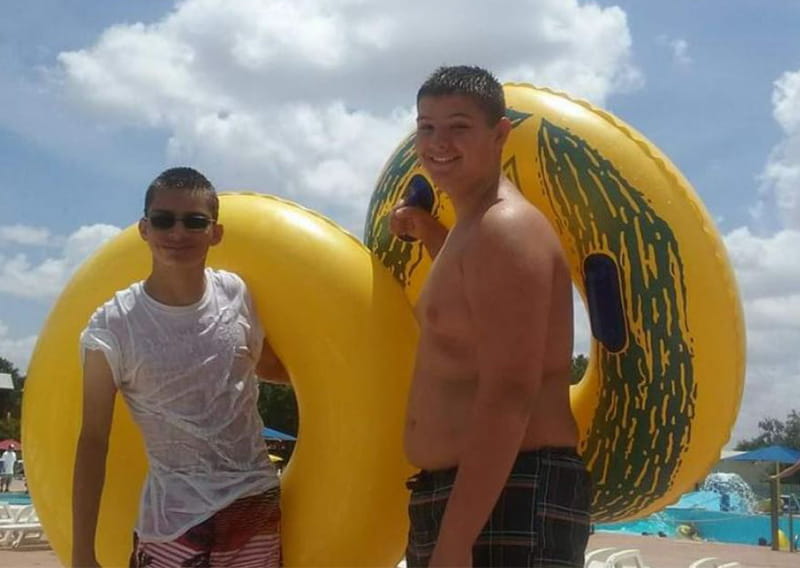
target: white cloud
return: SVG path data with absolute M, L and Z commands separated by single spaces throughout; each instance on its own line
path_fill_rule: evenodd
M 48 229 L 44 228 L 19 225 L 0 226 L 0 245 L 6 243 L 22 245 L 42 246 L 48 244 L 50 237 L 50 233 Z
M 244 1 L 186 0 L 155 24 L 120 25 L 107 29 L 92 47 L 61 54 L 59 79 L 72 94 L 76 103 L 104 116 L 104 123 L 163 128 L 170 134 L 166 151 L 170 161 L 196 164 L 226 189 L 238 187 L 283 195 L 326 213 L 351 230 L 360 231 L 372 186 L 392 149 L 412 126 L 411 110 L 417 86 L 438 64 L 476 63 L 494 70 L 502 80 L 527 81 L 562 89 L 602 105 L 610 93 L 637 88 L 642 79 L 630 60 L 631 40 L 624 11 L 616 7 L 604 8 L 571 0 L 499 1 L 492 4 L 451 0 L 433 3 L 414 0 L 401 4 L 364 0 Z M 485 25 L 507 9 L 514 13 L 499 26 Z
M 27 254 L 0 255 L 0 293 L 26 298 L 53 298 L 60 292 L 75 269 L 101 244 L 118 233 L 121 229 L 108 225 L 99 224 L 82 227 L 65 239 L 58 256 L 47 258 L 39 262 L 32 261 Z
M 684 39 L 677 38 L 670 41 L 669 44 L 672 51 L 674 62 L 679 65 L 689 65 L 692 63 L 692 59 L 689 54 L 689 43 Z
M 11 227 L 9 231 L 0 235 L 11 235 L 7 240 L 26 245 L 40 245 L 46 254 L 53 252 L 53 247 L 58 246 L 58 254 L 34 262 L 27 253 L 0 254 L 0 297 L 23 298 L 53 301 L 62 290 L 77 267 L 104 242 L 119 233 L 120 229 L 111 225 L 97 224 L 82 227 L 66 237 L 50 235 L 46 230 L 33 227 Z M 15 337 L 6 322 L 0 321 L 0 356 L 10 360 L 24 375 L 38 336 Z M 31 253 L 43 251 L 35 250 Z
M 758 434 L 757 422 L 763 418 L 772 417 L 783 420 L 790 410 L 800 410 L 800 360 L 797 355 L 800 344 L 800 71 L 785 72 L 775 83 L 772 95 L 773 115 L 784 133 L 784 138 L 772 151 L 762 174 L 761 200 L 754 209 L 756 220 L 774 210 L 785 228 L 767 237 L 755 235 L 747 228 L 740 228 L 727 235 L 726 242 L 742 290 L 748 337 L 747 379 L 742 409 L 737 423 L 735 440 Z
M 758 421 L 768 416 L 783 420 L 790 410 L 800 410 L 800 360 L 797 356 L 797 349 L 800 344 L 800 231 L 784 230 L 768 237 L 755 236 L 746 228 L 740 228 L 728 234 L 725 241 L 741 292 L 747 329 L 747 374 L 742 405 L 732 442 L 756 435 Z
M 664 35 L 659 35 L 656 39 L 657 44 L 668 49 L 672 57 L 673 63 L 678 66 L 686 67 L 692 64 L 693 60 L 689 53 L 689 44 L 687 40 L 683 38 L 675 38 Z
M 773 115 L 786 136 L 772 151 L 762 174 L 763 185 L 761 189 L 768 200 L 773 201 L 784 226 L 793 229 L 800 229 L 800 70 L 785 73 L 775 82 L 772 95 Z M 764 212 L 765 206 L 763 201 L 756 210 L 757 215 Z
M 590 355 L 590 346 L 592 339 L 590 320 L 583 299 L 577 289 L 573 287 L 574 339 L 574 354 Z
M 753 299 L 789 296 L 800 289 L 800 230 L 782 230 L 766 238 L 753 234 L 750 229 L 744 227 L 735 230 L 726 235 L 725 240 L 729 256 L 736 269 L 736 277 L 745 297 Z
M 772 99 L 774 110 L 774 116 L 787 134 L 797 134 L 800 130 L 800 71 L 786 72 L 775 83 L 775 89 L 773 92 Z
M 12 363 L 23 376 L 26 372 L 27 368 L 37 337 L 31 336 L 20 338 L 13 338 L 8 336 L 8 327 L 0 320 L 0 355 Z

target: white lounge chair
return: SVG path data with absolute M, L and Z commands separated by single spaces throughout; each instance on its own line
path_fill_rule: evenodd
M 739 568 L 740 564 L 737 562 L 721 562 L 718 558 L 714 557 L 706 557 L 698 560 L 691 564 L 689 568 Z
M 637 568 L 646 568 L 638 549 L 628 549 L 613 553 L 606 559 L 606 568 L 620 568 L 629 566 L 633 566 Z
M 0 518 L 0 546 L 9 546 L 13 548 L 19 547 L 23 542 L 30 541 L 38 541 L 44 539 L 44 533 L 40 522 L 33 505 L 29 505 L 11 512 L 12 518 L 8 519 Z M 0 507 L 0 515 L 5 514 Z
M 718 558 L 714 557 L 706 557 L 698 560 L 692 563 L 688 568 L 716 568 L 718 564 L 717 565 Z
M 619 549 L 612 547 L 606 547 L 593 550 L 585 554 L 585 559 L 584 563 L 586 568 L 589 568 L 592 562 L 600 562 L 604 564 L 607 557 L 612 553 Z
M 595 559 L 610 550 L 608 549 L 600 549 L 587 555 L 586 568 L 625 568 L 629 567 L 642 568 L 647 568 L 642 559 L 639 549 L 629 549 L 619 550 L 609 549 L 612 551 L 604 560 Z

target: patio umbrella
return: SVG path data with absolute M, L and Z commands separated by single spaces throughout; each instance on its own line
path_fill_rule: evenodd
M 4 439 L 0 441 L 0 450 L 4 451 L 12 447 L 17 451 L 21 449 L 21 443 L 14 439 Z
M 780 468 L 781 464 L 795 464 L 800 461 L 800 450 L 785 446 L 777 445 L 772 445 L 727 457 L 724 461 L 763 462 L 772 462 L 774 465 L 775 477 L 781 473 Z
M 780 474 L 780 466 L 783 464 L 794 464 L 800 461 L 800 451 L 786 446 L 776 445 L 772 445 L 741 453 L 725 458 L 724 461 L 764 462 L 773 462 L 776 476 Z
M 297 438 L 293 436 L 274 429 L 266 427 L 262 429 L 261 434 L 264 439 L 272 440 L 291 441 L 297 440 L 295 439 Z
M 789 447 L 778 445 L 772 445 L 725 458 L 726 461 L 766 462 L 773 462 L 776 464 L 793 464 L 800 461 L 800 451 Z
M 771 514 L 772 550 L 778 550 L 779 536 L 778 523 L 779 507 L 782 507 L 780 485 L 781 473 L 780 468 L 781 464 L 795 464 L 800 462 L 800 451 L 789 447 L 778 445 L 772 445 L 725 458 L 727 461 L 772 462 L 775 467 L 775 475 L 771 477 Z

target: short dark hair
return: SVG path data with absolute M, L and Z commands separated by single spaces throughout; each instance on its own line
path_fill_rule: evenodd
M 504 94 L 502 86 L 492 73 L 478 66 L 442 66 L 432 73 L 420 87 L 417 94 L 417 104 L 422 97 L 431 96 L 462 95 L 472 98 L 485 113 L 490 124 L 495 124 L 505 115 L 506 109 Z
M 218 219 L 219 201 L 214 187 L 206 177 L 195 169 L 188 167 L 174 167 L 164 171 L 153 180 L 146 191 L 144 206 L 144 215 L 147 216 L 156 192 L 171 190 L 194 192 L 205 194 L 213 219 Z

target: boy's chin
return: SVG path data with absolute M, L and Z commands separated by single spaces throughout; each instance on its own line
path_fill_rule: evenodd
M 169 268 L 177 268 L 188 269 L 200 267 L 204 267 L 206 263 L 206 257 L 204 256 L 199 258 L 195 256 L 191 257 L 182 257 L 179 255 L 168 255 L 164 256 L 156 257 L 156 265 L 160 265 Z

